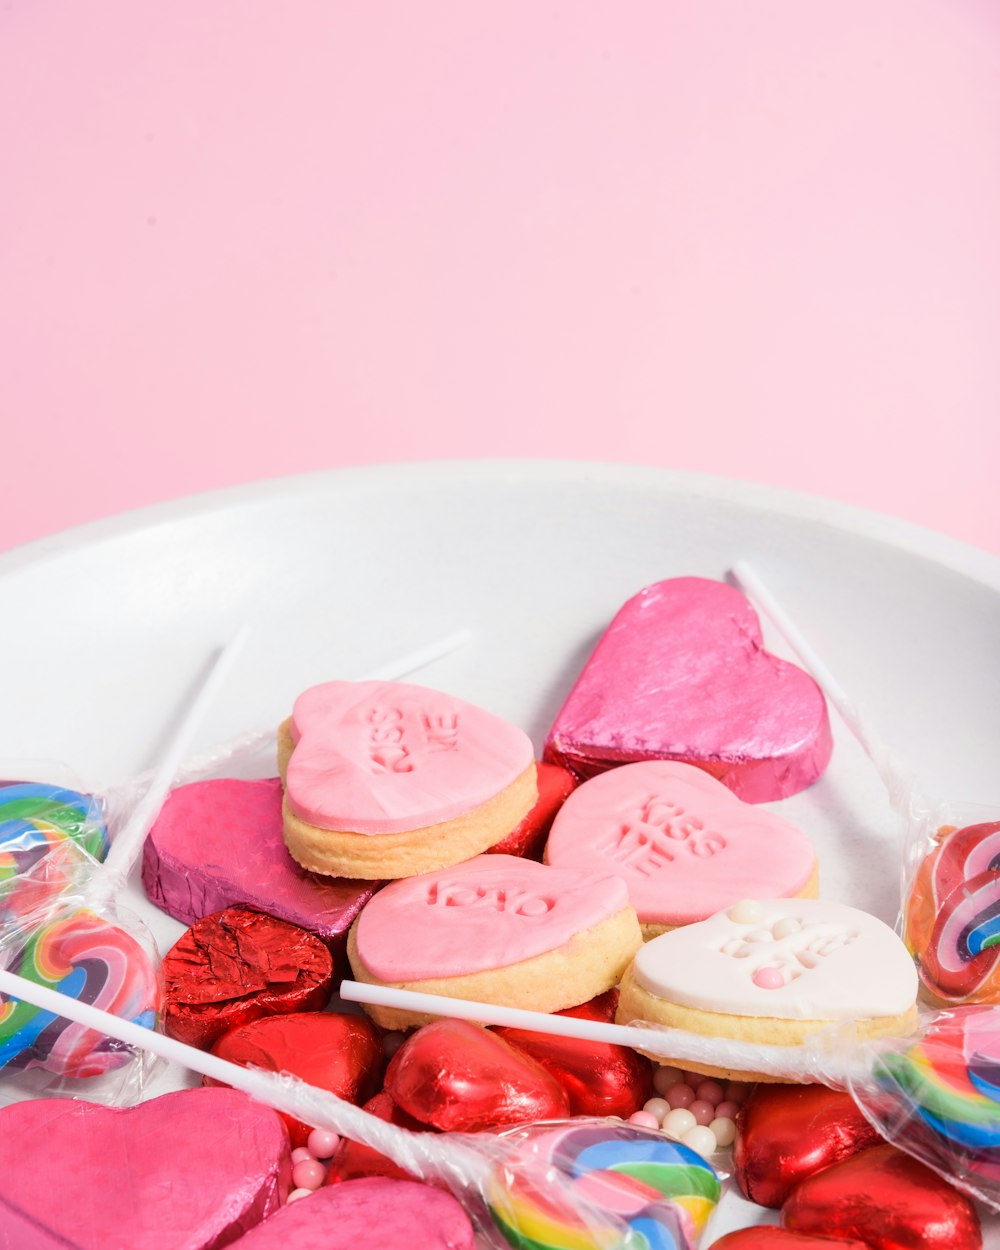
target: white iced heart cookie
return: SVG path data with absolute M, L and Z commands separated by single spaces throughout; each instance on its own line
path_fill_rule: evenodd
M 915 1020 L 916 973 L 906 947 L 889 927 L 873 916 L 838 903 L 805 899 L 783 899 L 766 901 L 745 900 L 701 922 L 661 935 L 640 950 L 624 979 L 617 1019 L 622 1023 L 643 1019 L 703 1034 L 774 1045 L 799 1045 L 806 1035 L 837 1021 L 853 1021 L 862 1038 L 906 1033 Z M 757 1074 L 726 1073 L 746 1079 Z

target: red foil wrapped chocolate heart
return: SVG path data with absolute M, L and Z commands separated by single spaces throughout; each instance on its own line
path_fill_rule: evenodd
M 541 1065 L 491 1032 L 464 1021 L 444 1019 L 423 1027 L 407 1040 L 392 1059 L 386 1074 L 385 1089 L 400 1107 L 422 1123 L 446 1131 L 474 1132 L 486 1129 L 507 1127 L 531 1121 L 565 1117 L 569 1111 L 567 1098 L 558 1082 Z
M 758 1085 L 739 1114 L 733 1152 L 734 1174 L 744 1196 L 764 1207 L 779 1208 L 795 1185 L 818 1172 L 882 1141 L 849 1094 L 817 1085 Z
M 330 1185 L 365 1177 L 383 1177 L 395 1179 L 412 1179 L 406 1171 L 381 1154 L 370 1147 L 342 1138 L 330 1162 L 325 1184 Z M 380 1119 L 411 1131 L 434 1131 L 407 1114 L 395 1104 L 389 1094 L 383 1090 L 363 1105 L 364 1109 Z
M 979 1250 L 983 1243 L 978 1215 L 969 1199 L 920 1162 L 887 1144 L 870 1148 L 800 1183 L 790 1195 L 782 1210 L 782 1225 L 794 1231 L 844 1239 L 856 1238 L 874 1250 Z
M 579 783 L 572 773 L 557 764 L 537 762 L 537 784 L 539 797 L 535 805 L 511 833 L 487 852 L 493 854 L 507 854 L 540 860 L 545 843 L 556 815 L 563 804 Z
M 255 1067 L 277 1072 L 286 1071 L 315 1086 L 329 1090 L 358 1106 L 378 1092 L 385 1063 L 380 1032 L 367 1017 L 327 1012 L 312 1012 L 265 1017 L 229 1031 L 212 1048 L 214 1054 L 242 1066 Z M 284 1116 L 293 1148 L 305 1145 L 312 1127 Z M 202 1083 L 210 1085 L 220 1084 L 205 1077 Z
M 163 959 L 164 997 L 163 1028 L 168 1035 L 207 1050 L 225 1032 L 263 1016 L 323 1009 L 331 995 L 333 983 L 332 955 L 322 941 L 298 927 L 257 912 L 230 908 L 196 922 L 178 941 Z
M 770 1226 L 760 1226 L 739 1230 L 729 1233 L 712 1243 L 712 1250 L 869 1250 L 863 1242 L 839 1239 L 834 1242 L 828 1238 L 801 1234 Z
M 609 1043 L 599 1043 L 499 1026 L 493 1032 L 540 1064 L 557 1080 L 567 1096 L 571 1115 L 627 1117 L 641 1108 L 652 1095 L 653 1063 L 630 1048 Z M 613 1022 L 618 999 L 618 990 L 611 990 L 585 1004 L 555 1014 L 604 1022 Z

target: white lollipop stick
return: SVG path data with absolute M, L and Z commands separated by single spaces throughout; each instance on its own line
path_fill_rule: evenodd
M 244 623 L 221 651 L 172 738 L 145 791 L 123 827 L 114 840 L 102 867 L 95 875 L 91 901 L 92 905 L 98 905 L 118 890 L 127 878 L 151 828 L 165 801 L 184 756 L 249 637 L 250 627 Z
M 242 1067 L 7 971 L 0 970 L 0 992 L 123 1042 L 136 1049 L 156 1055 L 243 1092 L 262 1103 L 314 1127 L 329 1130 L 381 1152 L 407 1170 L 421 1177 L 462 1175 L 469 1184 L 482 1174 L 485 1163 L 480 1155 L 452 1139 L 446 1142 L 435 1134 L 416 1134 L 383 1121 L 327 1091 L 310 1085 L 286 1073 L 276 1073 Z
M 551 1035 L 626 1046 L 676 1062 L 697 1062 L 734 1071 L 748 1071 L 788 1079 L 819 1079 L 816 1057 L 800 1048 L 763 1045 L 707 1037 L 644 1022 L 621 1025 L 562 1016 L 345 980 L 338 991 L 343 1000 L 472 1021 L 480 1024 L 506 1026 Z
M 428 665 L 468 644 L 473 636 L 472 631 L 466 628 L 454 632 L 383 665 L 371 671 L 356 681 L 395 681 Z
M 808 641 L 802 631 L 747 561 L 739 561 L 730 569 L 730 575 L 748 597 L 755 601 L 776 627 L 870 758 L 888 793 L 892 808 L 908 816 L 917 794 L 913 771 L 896 756 Z

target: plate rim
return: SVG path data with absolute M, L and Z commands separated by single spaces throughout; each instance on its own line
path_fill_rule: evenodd
M 449 484 L 473 478 L 492 481 L 516 477 L 541 484 L 596 482 L 607 486 L 659 488 L 668 493 L 743 505 L 816 522 L 931 560 L 1000 592 L 1000 555 L 929 528 L 876 510 L 790 488 L 689 470 L 594 460 L 560 459 L 482 458 L 393 462 L 341 467 L 265 478 L 176 497 L 70 527 L 0 552 L 0 577 L 45 561 L 179 521 L 302 494 L 388 486 L 422 480 Z

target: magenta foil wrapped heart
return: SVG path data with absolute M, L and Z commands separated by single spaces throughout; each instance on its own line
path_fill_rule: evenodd
M 682 760 L 708 771 L 746 802 L 762 802 L 783 798 L 805 789 L 821 775 L 831 757 L 832 737 L 823 694 L 808 673 L 764 650 L 758 617 L 745 596 L 725 583 L 689 576 L 648 585 L 621 608 L 586 664 L 559 713 L 546 742 L 544 757 L 586 778 L 622 763 L 656 759 Z

